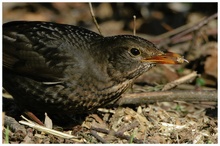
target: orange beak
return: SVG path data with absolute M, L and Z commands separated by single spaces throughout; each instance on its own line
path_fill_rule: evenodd
M 149 62 L 161 64 L 181 64 L 185 62 L 189 63 L 188 60 L 184 59 L 183 57 L 178 54 L 170 52 L 166 52 L 168 53 L 161 54 L 148 58 L 141 60 L 144 62 Z

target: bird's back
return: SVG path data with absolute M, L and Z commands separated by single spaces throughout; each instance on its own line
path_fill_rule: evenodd
M 92 41 L 95 39 L 102 39 L 103 37 L 95 33 L 80 27 L 44 22 L 11 22 L 3 25 L 3 86 L 14 98 L 21 107 L 30 110 L 48 112 L 67 112 L 65 111 L 80 113 L 87 112 L 107 103 L 116 98 L 128 87 L 127 83 L 113 88 L 113 83 L 111 82 L 106 83 L 98 80 L 105 77 L 98 70 L 100 69 L 93 68 L 93 61 L 95 57 L 90 56 Z M 109 86 L 113 90 L 108 90 Z M 101 90 L 106 88 L 106 90 Z

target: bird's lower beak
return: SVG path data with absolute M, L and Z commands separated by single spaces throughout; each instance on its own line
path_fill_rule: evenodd
M 185 62 L 189 63 L 187 62 L 189 61 L 183 58 L 183 57 L 178 54 L 170 52 L 162 54 L 161 54 L 147 58 L 146 58 L 141 61 L 145 62 L 149 62 L 161 64 L 181 64 Z

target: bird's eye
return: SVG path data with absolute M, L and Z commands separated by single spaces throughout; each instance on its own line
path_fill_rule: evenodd
M 140 50 L 136 48 L 132 48 L 131 47 L 130 52 L 132 55 L 137 56 L 141 54 Z

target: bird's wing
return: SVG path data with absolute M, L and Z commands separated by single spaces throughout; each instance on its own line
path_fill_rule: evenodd
M 47 82 L 53 81 L 56 82 L 60 79 L 64 77 L 64 71 L 67 67 L 74 66 L 76 62 L 74 62 L 74 53 L 73 49 L 76 47 L 77 43 L 74 43 L 74 37 L 71 41 L 70 38 L 72 37 L 66 38 L 67 34 L 66 29 L 62 28 L 62 25 L 58 27 L 52 23 L 47 24 L 38 22 L 34 23 L 22 22 L 11 22 L 3 25 L 3 63 L 4 69 L 12 71 L 21 75 L 28 76 L 40 80 Z M 62 31 L 60 30 L 65 29 Z

